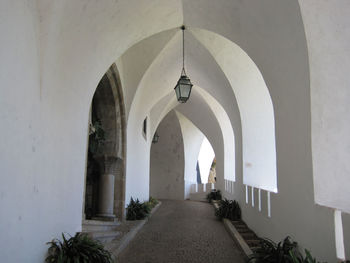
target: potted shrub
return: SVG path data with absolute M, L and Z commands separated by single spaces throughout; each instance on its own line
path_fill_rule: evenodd
M 149 198 L 149 201 L 148 202 L 150 203 L 152 208 L 154 207 L 159 203 L 157 199 L 152 197 L 151 195 Z
M 132 197 L 127 207 L 127 211 L 126 218 L 128 220 L 141 220 L 147 217 L 150 212 L 152 208 L 150 204 L 151 203 L 143 203 L 136 199 L 136 202 Z
M 285 238 L 285 239 L 277 244 L 271 240 L 263 237 L 260 241 L 260 245 L 249 258 L 248 262 L 263 263 L 267 262 L 276 263 L 293 263 L 290 253 L 292 253 L 299 258 L 300 254 L 297 248 L 297 243 L 292 241 L 289 236 Z
M 210 193 L 207 194 L 206 198 L 210 204 L 212 201 L 213 200 L 222 200 L 222 195 L 220 190 L 213 189 Z
M 69 262 L 76 263 L 110 263 L 114 262 L 110 252 L 104 249 L 103 245 L 99 242 L 82 233 L 78 233 L 74 236 L 67 239 L 62 232 L 62 240 L 55 239 L 48 243 L 50 246 L 48 250 L 48 254 L 44 262 L 51 263 L 65 263 Z
M 239 205 L 237 201 L 233 200 L 229 200 L 225 198 L 225 199 L 220 201 L 219 204 L 219 208 L 215 210 L 215 215 L 220 219 L 226 218 L 232 220 L 240 220 L 241 218 L 241 210 Z

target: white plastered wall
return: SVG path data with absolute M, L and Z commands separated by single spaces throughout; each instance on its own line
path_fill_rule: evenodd
M 193 34 L 195 28 L 189 28 L 190 32 L 186 35 L 189 42 L 187 45 L 187 63 L 188 67 L 187 71 L 192 81 L 195 85 L 193 90 L 198 91 L 200 95 L 208 105 L 218 121 L 224 138 L 225 152 L 225 162 L 229 165 L 225 165 L 225 176 L 229 177 L 230 174 L 234 178 L 236 174 L 242 174 L 242 169 L 241 154 L 242 150 L 241 129 L 241 118 L 237 100 L 229 81 L 215 59 L 208 50 Z M 230 158 L 234 158 L 231 162 Z
M 185 187 L 184 183 L 184 146 L 180 124 L 175 112 L 171 111 L 166 115 L 157 128 L 157 132 L 160 137 L 157 143 L 152 144 L 150 152 L 150 195 L 158 199 L 184 200 L 184 191 Z
M 205 136 L 203 134 L 192 122 L 188 120 L 185 116 L 178 112 L 176 112 L 180 123 L 182 132 L 184 145 L 185 165 L 184 173 L 185 187 L 184 191 L 185 193 L 185 199 L 188 199 L 190 196 L 190 190 L 191 184 L 197 184 L 197 172 L 196 170 L 197 160 L 201 144 Z
M 152 108 L 150 113 L 151 119 L 151 124 L 150 128 L 151 130 L 151 134 L 154 134 L 159 124 L 164 117 L 173 109 L 177 106 L 178 102 L 176 98 L 176 96 L 173 91 L 167 95 L 160 99 Z
M 66 213 L 73 212 L 65 208 L 60 199 L 63 193 L 62 182 L 55 185 L 62 191 L 52 194 L 49 202 L 42 202 L 47 199 L 48 191 L 59 178 L 54 178 L 43 161 L 44 156 L 43 152 L 47 149 L 48 138 L 43 137 L 41 123 L 45 117 L 42 111 L 43 106 L 40 100 L 40 66 L 37 8 L 35 2 L 11 1 L 0 1 L 0 15 L 1 19 L 0 28 L 1 37 L 0 46 L 0 107 L 1 131 L 0 148 L 3 149 L 0 154 L 0 165 L 1 169 L 0 182 L 0 206 L 2 211 L 0 217 L 0 244 L 1 248 L 0 252 L 1 262 L 26 262 L 29 255 L 31 262 L 40 262 L 45 250 L 44 243 L 49 239 L 47 233 L 58 229 L 52 224 L 54 207 L 64 213 L 56 216 L 58 220 L 63 220 Z M 65 227 L 67 231 L 75 231 L 74 224 L 67 224 L 60 229 Z M 25 253 L 18 253 L 18 247 L 22 247 Z M 67 176 L 62 174 L 62 181 L 67 180 Z M 41 221 L 48 222 L 41 225 Z M 28 249 L 30 246 L 36 249 Z
M 185 0 L 184 17 L 186 24 L 218 33 L 236 43 L 247 52 L 262 73 L 270 93 L 274 105 L 278 184 L 278 195 L 272 195 L 272 218 L 269 219 L 259 212 L 256 206 L 252 209 L 251 205 L 242 205 L 244 218 L 253 229 L 261 236 L 268 236 L 276 240 L 280 240 L 289 234 L 298 241 L 301 246 L 311 249 L 320 260 L 335 261 L 335 250 L 333 216 L 332 211 L 314 205 L 311 153 L 311 129 L 310 102 L 307 47 L 299 7 L 297 1 L 267 1 L 261 2 L 251 1 L 237 2 L 233 1 L 220 5 L 210 1 L 201 1 L 200 7 L 196 2 Z M 244 190 L 241 185 L 235 184 L 239 200 L 245 200 Z M 241 32 L 251 32 L 245 35 Z
M 223 136 L 218 122 L 214 114 L 208 105 L 200 94 L 194 90 L 191 93 L 191 103 L 179 104 L 175 109 L 189 120 L 191 121 L 193 125 L 197 127 L 204 135 L 208 139 L 212 146 L 216 155 L 217 163 L 216 169 L 217 175 L 217 187 L 222 190 L 224 186 L 224 155 Z M 196 163 L 197 163 L 198 153 L 194 162 L 190 164 L 185 161 L 185 166 L 190 165 L 190 167 L 195 167 Z M 186 150 L 188 146 L 185 145 L 185 157 L 186 155 Z M 181 118 L 179 123 L 182 123 Z M 185 167 L 185 171 L 187 170 Z
M 231 180 L 235 175 L 235 146 L 233 130 L 230 120 L 227 114 L 221 105 L 206 91 L 198 86 L 194 86 L 192 91 L 196 94 L 193 98 L 201 98 L 201 101 L 209 106 L 210 114 L 214 114 L 215 118 L 219 125 L 220 133 L 223 133 L 224 145 L 224 176 L 231 176 Z M 180 121 L 184 140 L 186 161 L 185 170 L 185 198 L 189 198 L 190 185 L 196 182 L 196 165 L 201 144 L 204 136 L 201 131 L 186 118 L 177 111 Z M 152 108 L 150 117 L 152 121 L 151 130 L 153 135 L 157 125 L 170 110 L 179 105 L 176 99 L 176 96 L 172 90 L 171 93 L 165 96 Z M 240 115 L 234 113 L 235 117 Z
M 193 33 L 210 52 L 225 74 L 236 96 L 241 118 L 242 132 L 243 156 L 243 182 L 248 185 L 271 191 L 277 192 L 276 154 L 275 143 L 274 117 L 273 106 L 268 90 L 261 74 L 257 67 L 254 63 L 242 49 L 229 40 L 209 32 L 193 29 Z
M 47 247 L 46 243 L 63 232 L 73 234 L 81 228 L 85 165 L 88 125 L 89 108 L 92 96 L 99 81 L 111 64 L 129 47 L 145 37 L 170 28 L 182 23 L 181 1 L 138 1 L 137 8 L 128 1 L 109 2 L 61 1 L 5 1 L 0 2 L 1 21 L 0 30 L 2 35 L 1 44 L 0 80 L 1 86 L 0 107 L 1 121 L 7 128 L 1 131 L 0 147 L 7 150 L 2 152 L 0 161 L 2 169 L 0 188 L 0 203 L 5 212 L 1 214 L 0 221 L 1 235 L 0 239 L 1 249 L 0 255 L 3 262 L 43 262 Z M 150 27 L 151 21 L 160 22 Z
M 128 123 L 128 146 L 135 145 L 135 136 L 139 136 L 137 129 L 143 120 L 142 115 L 146 112 L 150 112 L 150 136 L 153 136 L 154 130 L 160 121 L 167 112 L 177 105 L 173 89 L 173 83 L 176 83 L 179 76 L 179 68 L 181 68 L 181 61 L 178 55 L 181 54 L 181 35 L 178 29 L 176 34 L 167 42 L 158 55 L 151 62 L 140 81 L 130 109 Z M 237 110 L 237 104 L 231 102 L 235 100 L 233 92 L 223 74 L 211 55 L 194 37 L 189 34 L 186 42 L 189 47 L 187 53 L 186 64 L 189 69 L 189 73 L 193 82 L 204 86 L 213 96 L 207 93 L 206 102 L 210 104 L 217 118 L 221 120 L 220 125 L 232 126 L 230 124 L 222 122 L 231 122 L 225 114 L 223 107 L 219 107 L 214 97 L 224 104 L 230 114 L 230 118 L 235 122 L 239 122 L 239 114 Z M 147 199 L 148 188 L 144 185 L 148 179 L 147 174 L 148 168 L 143 167 L 143 165 L 135 165 L 139 160 L 140 149 L 132 146 L 128 150 L 128 175 L 126 179 L 126 200 L 129 200 L 131 196 L 142 195 L 141 199 Z M 140 54 L 141 50 L 147 54 L 150 47 L 149 41 L 156 44 L 161 37 L 156 36 L 155 40 L 145 40 L 131 48 L 117 63 L 123 67 L 123 73 L 126 69 L 125 65 L 137 65 L 136 57 L 140 57 L 131 54 Z M 143 183 L 143 191 L 139 188 L 135 189 L 132 186 L 141 180 Z M 226 140 L 234 145 L 232 136 L 226 128 L 226 135 L 232 138 Z M 233 161 L 227 170 L 235 170 Z M 234 149 L 226 151 L 233 155 Z M 124 77 L 123 83 L 125 86 L 127 82 Z M 203 76 L 203 71 L 208 73 Z M 124 62 L 127 60 L 133 60 L 130 62 Z M 224 157 L 228 159 L 228 153 Z
M 224 178 L 229 180 L 236 181 L 236 160 L 237 156 L 235 154 L 235 138 L 234 133 L 231 122 L 226 112 L 220 104 L 208 93 L 203 89 L 199 87 L 194 87 L 201 95 L 212 110 L 216 117 L 220 125 L 221 130 L 223 134 L 224 141 L 225 163 L 225 167 Z M 241 126 L 236 124 L 238 124 L 239 119 L 234 122 L 234 124 L 240 127 L 236 127 L 237 131 Z M 239 117 L 239 112 L 236 112 L 236 116 Z M 240 162 L 237 166 L 240 167 Z
M 346 257 L 350 259 L 350 193 L 349 189 L 350 181 L 350 135 L 350 124 L 349 120 L 350 102 L 350 80 L 349 76 L 350 60 L 350 51 L 349 47 L 350 35 L 349 19 L 350 1 L 343 0 L 334 2 L 308 0 L 299 1 L 303 17 L 308 47 L 310 70 L 311 103 L 312 131 L 313 173 L 316 203 L 339 210 L 343 212 L 343 226 Z
M 167 107 L 175 105 L 176 113 L 178 117 L 180 124 L 183 138 L 185 162 L 184 165 L 184 172 L 185 188 L 184 199 L 189 199 L 190 185 L 196 182 L 197 175 L 196 172 L 196 167 L 199 151 L 204 137 L 207 137 L 211 144 L 216 154 L 217 162 L 217 177 L 218 183 L 216 184 L 223 187 L 224 181 L 224 173 L 225 169 L 224 160 L 224 155 L 223 138 L 219 123 L 214 113 L 202 96 L 194 89 L 191 94 L 191 103 L 181 104 L 177 102 L 173 104 L 171 99 Z M 162 116 L 155 113 L 154 116 Z M 152 109 L 156 111 L 156 108 Z
M 177 31 L 174 29 L 157 34 L 156 34 L 151 37 L 147 38 L 128 49 L 117 61 L 117 65 L 118 69 L 122 69 L 123 74 L 122 83 L 125 90 L 124 94 L 124 98 L 126 107 L 126 115 L 128 116 L 131 108 L 132 102 L 139 86 L 140 82 L 148 69 L 153 62 L 156 63 L 157 56 L 161 56 L 162 51 L 172 38 Z
M 181 1 L 160 0 L 156 1 L 141 0 L 135 5 L 129 0 L 89 2 L 83 0 L 69 1 L 28 1 L 24 3 L 7 0 L 1 2 L 1 56 L 1 121 L 5 128 L 1 132 L 0 148 L 9 150 L 2 153 L 0 161 L 2 168 L 0 202 L 6 213 L 1 218 L 1 226 L 6 228 L 0 239 L 2 259 L 7 262 L 42 262 L 46 248 L 45 243 L 63 231 L 73 233 L 80 229 L 83 195 L 88 115 L 90 102 L 97 84 L 109 66 L 130 47 L 144 38 L 159 32 L 180 26 L 183 22 Z M 274 103 L 278 182 L 279 196 L 272 196 L 272 219 L 268 218 L 249 206 L 243 205 L 243 212 L 249 224 L 261 235 L 268 235 L 277 240 L 290 233 L 303 246 L 310 249 L 322 260 L 335 261 L 333 217 L 332 211 L 315 206 L 312 180 L 310 96 L 309 92 L 307 50 L 299 6 L 296 0 L 236 1 L 222 0 L 219 5 L 216 1 L 204 0 L 200 2 L 184 0 L 185 23 L 191 26 L 215 32 L 238 44 L 246 51 L 262 72 Z M 337 0 L 335 9 L 328 7 L 321 10 L 324 14 L 336 10 L 336 15 L 319 15 L 319 19 L 339 19 L 341 28 L 345 33 L 319 43 L 347 43 L 340 35 L 347 36 L 347 27 L 343 28 L 348 2 Z M 321 39 L 309 32 L 319 31 L 319 27 L 310 27 L 305 17 L 312 17 L 320 10 L 314 9 L 311 0 L 301 5 L 307 30 L 309 53 L 313 57 L 312 45 Z M 336 99 L 337 110 L 326 103 L 329 113 L 341 111 L 345 119 L 347 101 Z M 326 62 L 315 60 L 311 63 L 311 78 L 337 74 L 314 74 L 314 69 L 329 62 L 326 56 Z M 334 63 L 344 65 L 347 49 L 343 48 L 338 57 L 329 53 L 330 58 L 339 57 Z M 347 79 L 345 68 L 335 80 L 341 80 L 339 87 L 346 88 Z M 150 164 L 141 160 L 142 174 Z M 341 160 L 348 159 L 339 145 Z M 318 99 L 312 91 L 311 95 L 313 106 Z M 322 149 L 313 147 L 313 154 L 318 155 Z M 237 193 L 242 192 L 242 185 L 237 184 Z M 317 52 L 315 58 L 325 56 L 322 50 L 321 55 Z M 330 26 L 329 32 L 340 32 Z M 331 122 L 333 127 L 338 127 L 338 122 Z M 127 70 L 120 68 L 121 74 L 125 74 Z M 231 111 L 224 107 L 230 118 Z M 236 151 L 237 158 L 241 158 L 240 152 Z M 348 181 L 344 180 L 343 185 L 349 186 Z M 339 68 L 330 63 L 328 67 Z M 338 200 L 331 205 L 338 206 Z M 150 149 L 141 144 L 142 149 Z M 242 161 L 235 161 L 238 166 Z M 332 191 L 338 188 L 331 186 Z
M 175 56 L 176 52 L 172 52 L 173 49 L 178 50 L 179 47 L 175 45 L 176 41 L 172 38 L 166 46 L 161 51 L 148 67 L 145 73 L 139 82 L 137 90 L 133 99 L 129 114 L 127 131 L 128 135 L 127 143 L 128 147 L 127 156 L 126 200 L 128 200 L 133 196 L 138 196 L 142 200 L 148 199 L 149 191 L 149 154 L 151 139 L 154 137 L 151 130 L 154 120 L 149 119 L 147 138 L 147 143 L 142 143 L 146 140 L 140 135 L 139 131 L 143 121 L 145 112 L 149 115 L 153 107 L 160 99 L 168 94 L 168 90 L 163 87 L 171 87 L 176 81 L 177 76 L 170 70 L 165 70 L 167 65 L 172 65 L 174 60 L 176 65 L 180 65 L 179 59 Z M 135 59 L 133 62 L 138 63 Z
M 349 46 L 350 38 L 349 16 L 350 8 L 350 2 L 344 0 L 334 2 L 307 0 L 299 1 L 302 8 L 309 53 L 311 97 L 313 162 L 315 193 L 315 201 L 319 204 L 338 209 L 350 214 L 350 193 L 349 189 L 350 181 L 350 123 L 349 119 L 350 105 L 350 81 L 349 77 L 350 59 L 350 50 Z

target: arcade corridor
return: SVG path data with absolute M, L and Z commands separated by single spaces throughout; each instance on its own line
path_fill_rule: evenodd
M 244 261 L 243 255 L 238 248 L 225 229 L 223 223 L 219 221 L 215 218 L 213 207 L 210 204 L 202 202 L 186 201 L 162 200 L 162 204 L 130 244 L 121 254 L 118 261 L 120 263 L 126 262 L 130 263 L 135 262 L 149 262 L 156 263 L 179 262 L 204 263 L 217 262 L 224 263 L 228 262 L 243 263 Z

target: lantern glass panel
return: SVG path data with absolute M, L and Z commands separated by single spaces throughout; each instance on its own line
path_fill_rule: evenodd
M 156 133 L 158 132 L 156 132 L 153 137 L 152 143 L 157 143 L 159 139 L 159 135 Z
M 185 84 L 180 84 L 180 89 L 181 97 L 186 98 L 186 100 L 189 96 L 191 89 L 191 85 Z
M 178 99 L 181 97 L 180 92 L 179 83 L 178 83 L 175 88 L 175 90 L 177 98 Z

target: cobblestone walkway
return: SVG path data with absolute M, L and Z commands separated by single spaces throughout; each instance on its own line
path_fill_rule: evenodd
M 243 263 L 244 259 L 241 252 L 238 248 L 225 229 L 223 223 L 219 221 L 215 218 L 213 207 L 208 203 L 189 201 L 177 201 L 163 200 L 162 204 L 129 245 L 120 255 L 117 262 L 122 263 L 195 263 L 224 263 L 228 262 L 233 263 Z

